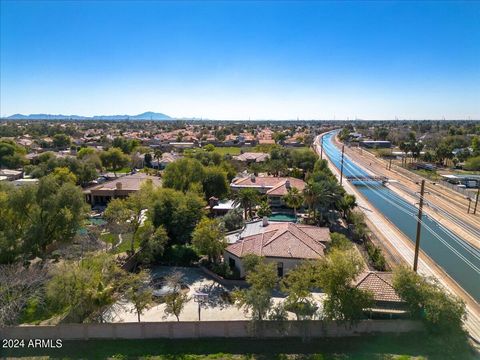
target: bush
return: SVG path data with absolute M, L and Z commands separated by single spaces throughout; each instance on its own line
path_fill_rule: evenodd
M 454 335 L 465 333 L 462 326 L 463 321 L 466 317 L 466 307 L 464 302 L 455 296 L 448 293 L 440 285 L 436 280 L 424 278 L 406 267 L 400 267 L 395 271 L 393 284 L 396 291 L 399 295 L 407 304 L 413 317 L 423 319 L 430 331 L 437 333 Z
M 187 245 L 182 245 L 176 244 L 168 248 L 167 248 L 161 260 L 163 263 L 167 263 L 171 265 L 178 266 L 191 266 L 194 262 L 198 261 L 199 257 L 191 246 Z
M 380 248 L 376 247 L 375 245 L 371 243 L 367 243 L 366 245 L 366 249 L 371 262 L 376 271 L 385 271 L 386 267 L 386 261 L 384 256 Z
M 476 171 L 480 170 L 480 156 L 476 156 L 478 157 L 473 157 L 468 159 L 465 164 L 464 167 L 465 170 Z

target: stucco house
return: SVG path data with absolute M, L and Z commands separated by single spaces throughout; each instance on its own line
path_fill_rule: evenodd
M 154 186 L 160 186 L 161 182 L 160 178 L 142 173 L 137 173 L 116 178 L 113 180 L 85 189 L 84 192 L 86 202 L 93 206 L 98 205 L 105 206 L 113 198 L 125 198 L 130 194 L 139 191 L 142 185 L 147 181 L 152 181 Z
M 327 244 L 330 240 L 330 232 L 328 228 L 323 228 L 309 225 L 297 224 L 289 222 L 278 222 L 270 223 L 266 219 L 248 224 L 239 233 L 227 235 L 227 241 L 230 245 L 227 246 L 224 252 L 224 261 L 232 268 L 236 268 L 242 278 L 246 275 L 243 263 L 243 259 L 246 255 L 251 254 L 264 257 L 267 262 L 272 262 L 276 263 L 278 275 L 282 276 L 300 263 L 305 260 L 313 260 L 323 258 Z
M 289 189 L 293 187 L 298 189 L 299 191 L 303 191 L 306 185 L 306 184 L 303 180 L 291 177 L 258 176 L 252 175 L 236 179 L 230 184 L 232 191 L 237 191 L 244 188 L 251 188 L 255 189 L 261 193 L 267 195 L 271 207 L 281 207 L 285 206 L 283 199 L 283 196 L 287 194 Z

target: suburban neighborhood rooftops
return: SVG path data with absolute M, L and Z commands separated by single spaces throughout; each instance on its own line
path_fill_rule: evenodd
M 280 222 L 256 228 L 261 232 L 238 238 L 238 241 L 228 246 L 225 250 L 238 257 L 242 257 L 248 254 L 254 254 L 259 256 L 272 257 L 302 259 L 317 259 L 324 256 L 324 252 L 326 248 L 326 244 L 330 239 L 330 232 L 328 228 L 321 228 L 313 226 L 282 222 Z

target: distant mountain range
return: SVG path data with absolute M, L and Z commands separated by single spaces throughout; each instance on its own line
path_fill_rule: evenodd
M 7 119 L 18 120 L 110 120 L 114 121 L 127 120 L 171 120 L 175 119 L 171 117 L 162 113 L 150 112 L 146 112 L 136 115 L 97 115 L 90 117 L 75 115 L 64 115 L 60 114 L 56 115 L 48 114 L 31 114 L 27 115 L 19 114 L 15 114 L 5 118 Z

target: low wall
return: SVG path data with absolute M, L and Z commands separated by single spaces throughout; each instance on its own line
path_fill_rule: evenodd
M 217 274 L 203 266 L 200 265 L 199 267 L 204 273 L 204 274 L 208 276 L 217 282 L 225 286 L 230 287 L 246 287 L 247 285 L 246 281 L 242 280 L 226 279 Z
M 80 324 L 62 324 L 54 326 L 16 326 L 0 328 L 0 338 L 15 339 L 51 339 L 74 340 L 101 339 L 131 339 L 164 338 L 176 339 L 185 338 L 244 338 L 253 337 L 252 323 L 248 321 L 204 321 L 202 322 L 152 322 L 130 323 Z M 256 332 L 257 337 L 273 338 L 280 337 L 337 337 L 379 333 L 402 333 L 424 331 L 423 325 L 419 322 L 410 320 L 364 320 L 351 327 L 337 322 L 311 321 L 304 322 L 296 321 L 277 322 L 269 321 L 262 323 L 261 329 Z

